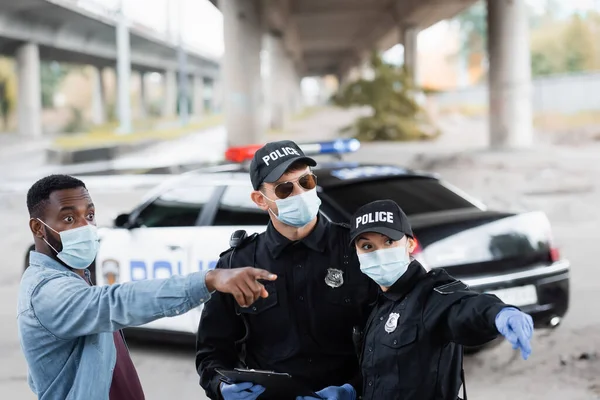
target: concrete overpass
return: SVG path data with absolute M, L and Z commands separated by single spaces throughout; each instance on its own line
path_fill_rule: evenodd
M 211 0 L 222 12 L 224 17 L 225 51 L 223 70 L 226 122 L 230 143 L 237 145 L 260 141 L 264 132 L 262 106 L 268 105 L 272 125 L 281 126 L 287 115 L 297 107 L 300 77 L 336 74 L 343 82 L 351 69 L 362 64 L 370 51 L 376 48 L 386 49 L 397 43 L 404 44 L 406 65 L 414 72 L 417 68 L 417 33 L 441 20 L 452 17 L 472 4 L 476 0 Z M 490 144 L 494 147 L 528 147 L 532 142 L 531 83 L 527 12 L 525 0 L 487 0 L 489 13 L 488 17 L 490 62 Z M 269 49 L 270 80 L 266 88 L 260 86 L 260 51 L 263 47 Z
M 117 51 L 116 36 L 117 16 L 106 12 L 102 14 L 79 7 L 76 0 L 0 0 L 0 54 L 16 57 L 19 82 L 18 112 L 19 116 L 19 133 L 26 135 L 36 136 L 41 134 L 40 59 L 94 65 L 100 71 L 105 67 L 115 68 L 117 64 Z M 139 72 L 141 77 L 148 72 L 159 72 L 165 74 L 165 115 L 175 115 L 177 99 L 176 77 L 178 48 L 176 44 L 145 27 L 136 24 L 129 26 L 130 54 L 131 69 Z M 187 74 L 192 78 L 194 97 L 199 100 L 205 83 L 215 82 L 219 74 L 220 66 L 219 61 L 195 49 L 185 48 L 187 56 Z M 95 123 L 103 123 L 106 114 L 101 74 L 97 74 L 97 81 L 95 85 L 94 112 Z M 198 107 L 201 102 L 193 101 Z

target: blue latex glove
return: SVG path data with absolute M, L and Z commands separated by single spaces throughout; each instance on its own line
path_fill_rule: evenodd
M 533 321 L 530 315 L 524 313 L 512 307 L 506 307 L 499 312 L 495 319 L 495 324 L 500 334 L 502 334 L 512 345 L 514 349 L 520 349 L 523 359 L 527 360 L 532 351 L 530 341 L 533 334 Z
M 345 384 L 340 387 L 335 386 L 331 386 L 324 389 L 316 393 L 323 399 L 332 400 L 356 400 L 356 392 L 354 388 L 349 384 Z M 309 396 L 303 397 L 297 397 L 296 400 L 319 400 Z
M 250 382 L 246 382 L 235 384 L 230 385 L 223 382 L 220 389 L 222 396 L 225 400 L 254 400 L 258 398 L 265 390 L 264 386 L 254 384 Z

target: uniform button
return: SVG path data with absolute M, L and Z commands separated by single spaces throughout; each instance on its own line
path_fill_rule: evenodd
M 373 382 L 371 381 L 369 381 L 368 384 L 368 386 L 373 386 Z
M 345 298 L 345 303 L 350 303 L 351 300 L 349 298 Z
M 373 352 L 373 351 L 372 347 L 369 347 L 368 350 L 369 352 Z
M 298 264 L 297 267 L 298 268 L 302 268 L 302 265 Z
M 178 314 L 180 313 L 179 310 L 176 310 L 175 313 Z
M 302 301 L 304 300 L 303 296 L 299 296 L 299 300 Z
M 312 363 L 312 359 L 310 357 L 308 360 L 309 363 Z
M 393 343 L 395 346 L 397 344 L 397 340 L 394 340 Z
M 254 305 L 252 308 L 253 311 L 257 311 L 257 309 Z
M 382 315 L 380 318 L 380 321 L 383 321 L 384 317 Z

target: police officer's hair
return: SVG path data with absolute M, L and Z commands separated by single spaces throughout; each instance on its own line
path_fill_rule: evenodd
M 300 160 L 293 163 L 285 170 L 284 174 L 292 172 L 301 171 L 305 170 L 308 167 L 310 170 L 310 166 L 304 161 Z M 264 183 L 260 183 L 262 184 L 259 187 L 259 191 L 263 191 L 264 187 Z
M 45 208 L 48 203 L 50 195 L 55 191 L 79 188 L 86 188 L 85 184 L 80 180 L 68 175 L 50 175 L 39 180 L 32 185 L 27 194 L 27 207 L 31 218 L 38 218 L 44 215 Z

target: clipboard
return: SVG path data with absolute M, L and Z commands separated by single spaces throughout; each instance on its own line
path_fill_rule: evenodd
M 266 388 L 265 392 L 260 397 L 279 399 L 294 399 L 298 396 L 309 396 L 318 399 L 323 399 L 318 395 L 303 384 L 293 379 L 291 375 L 287 373 L 278 373 L 273 371 L 269 371 L 249 369 L 241 369 L 237 368 L 233 370 L 228 370 L 214 369 L 219 374 L 222 381 L 228 384 L 232 384 L 246 382 L 251 382 L 262 386 Z

